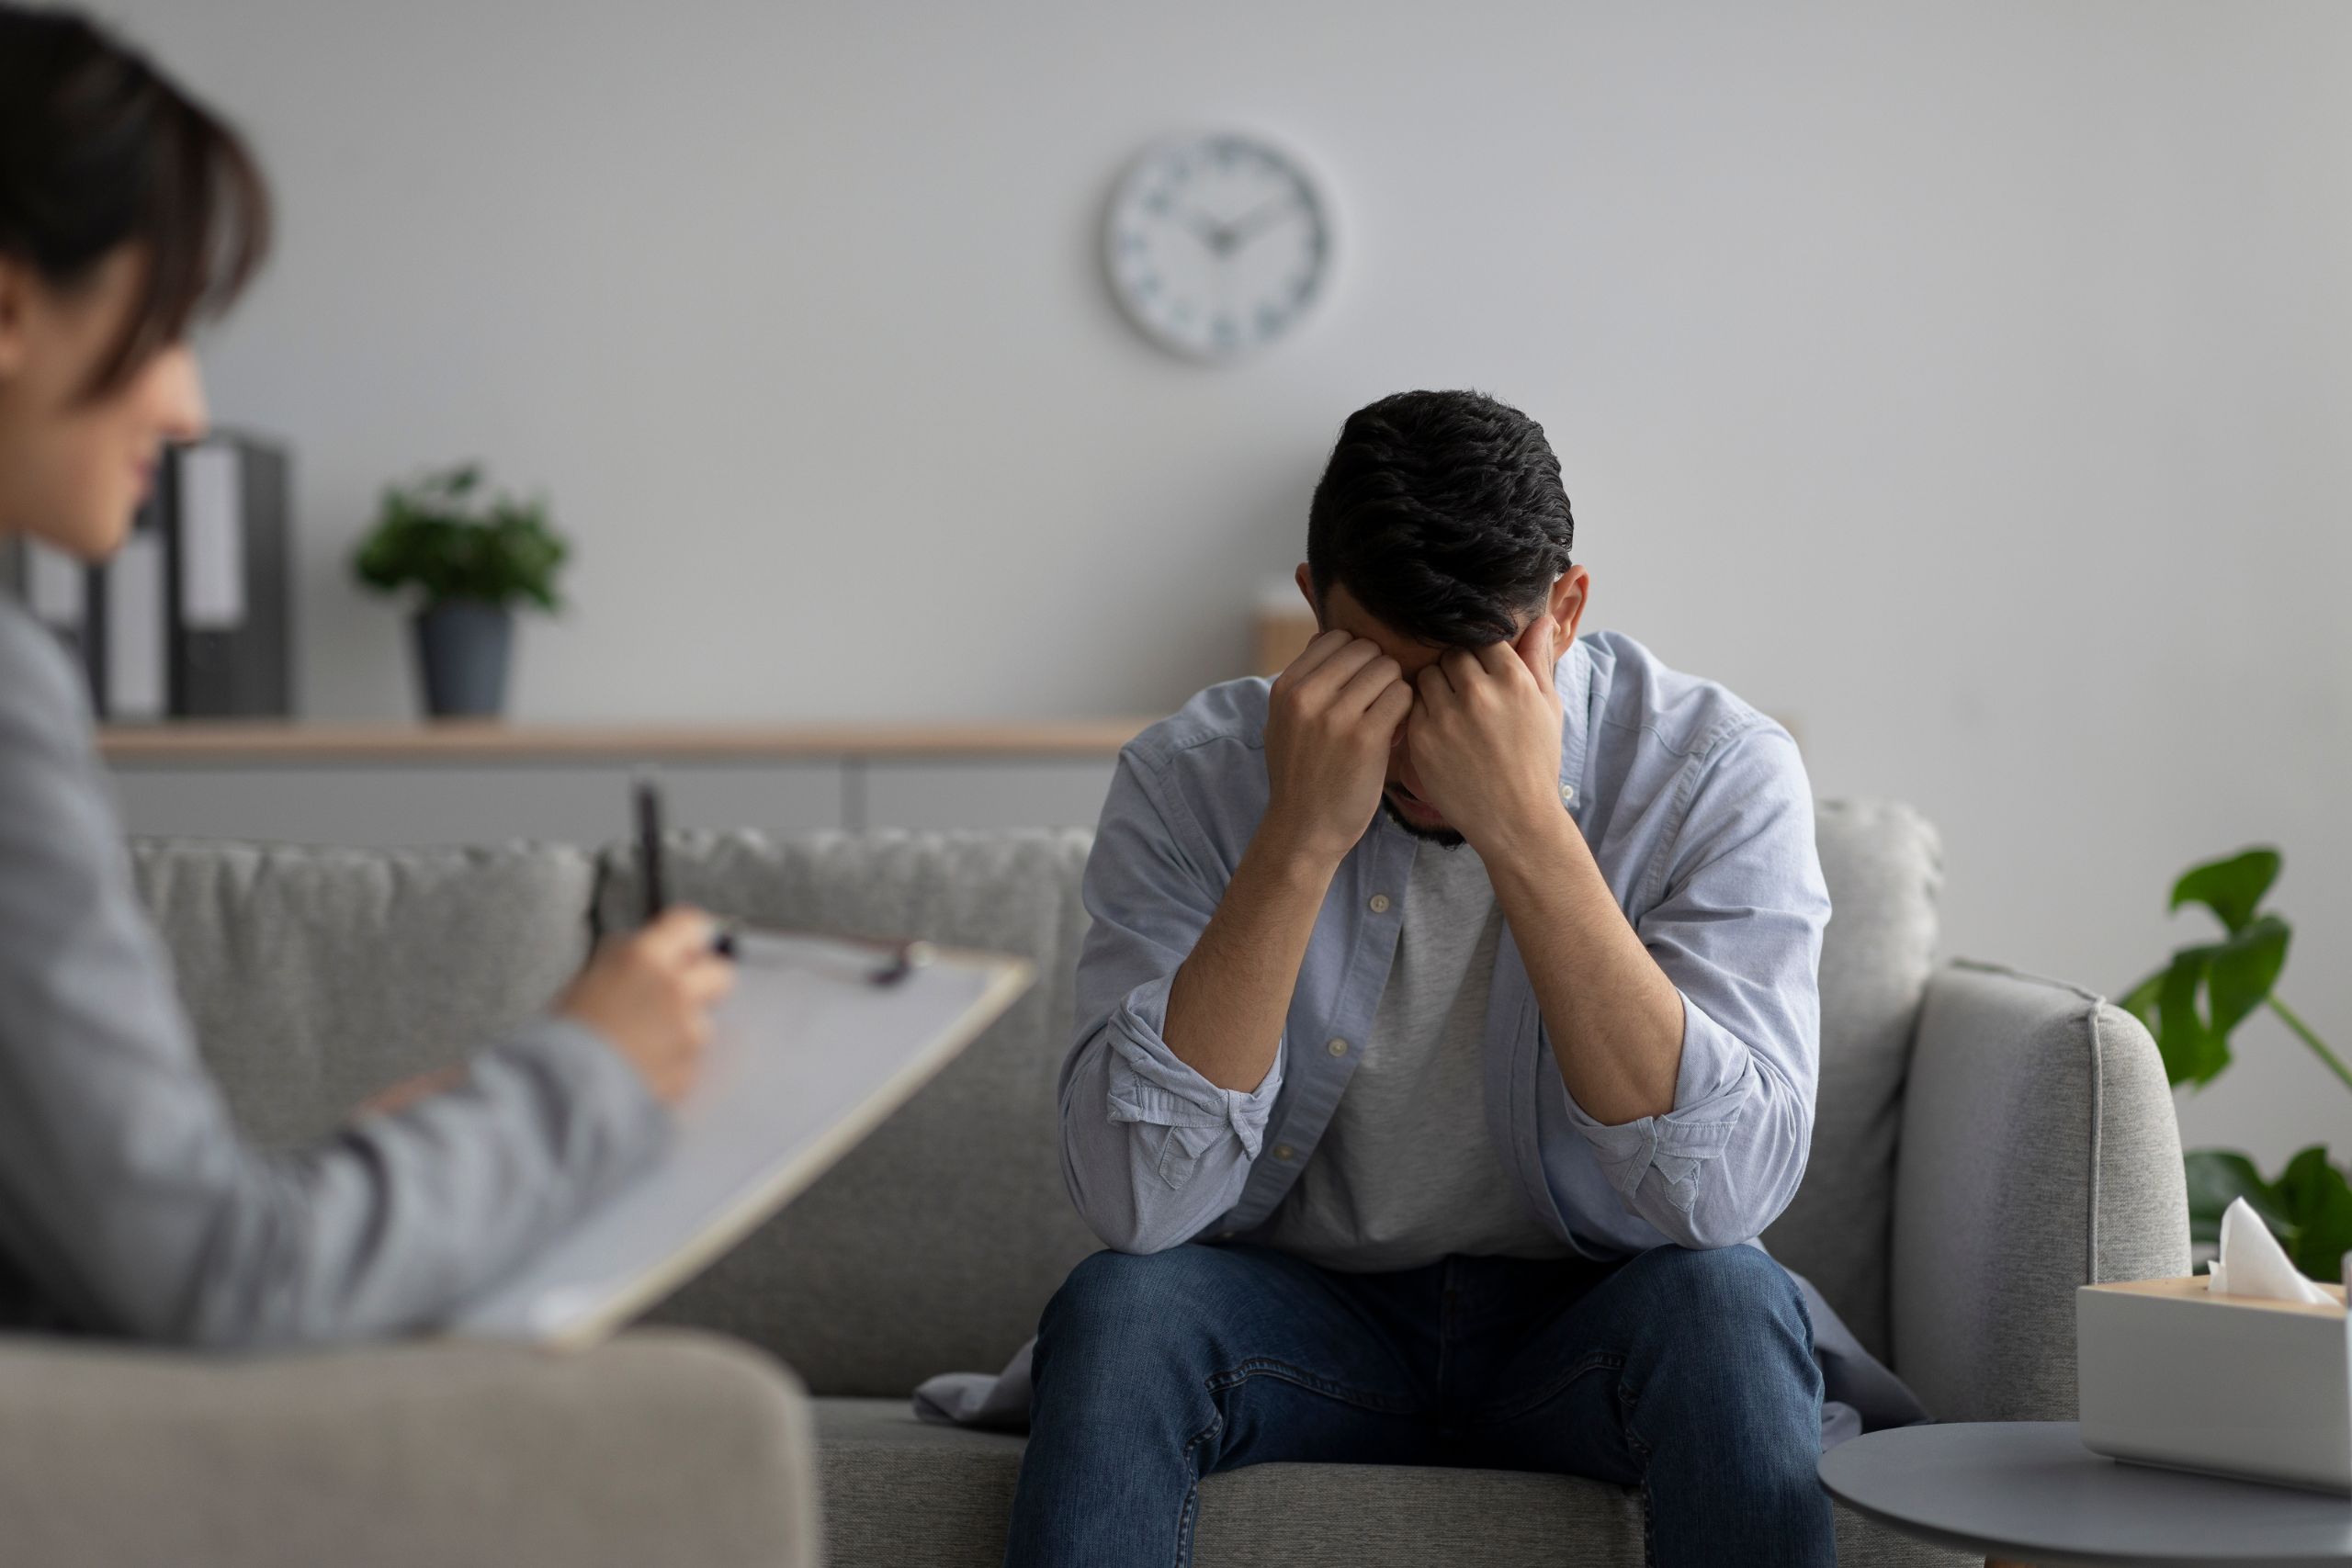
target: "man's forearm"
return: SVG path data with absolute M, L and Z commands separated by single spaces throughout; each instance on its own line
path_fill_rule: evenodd
M 1625 918 L 1573 820 L 1562 811 L 1507 843 L 1481 851 L 1507 920 L 1529 974 L 1559 1068 L 1574 1101 L 1596 1121 L 1615 1126 L 1673 1109 L 1683 1033 L 1683 999 Z
M 1257 1089 L 1274 1064 L 1297 975 L 1336 866 L 1295 848 L 1283 832 L 1268 824 L 1254 836 L 1208 925 L 1172 980 L 1162 1031 L 1163 1040 L 1177 1056 L 1218 1088 L 1248 1092 Z

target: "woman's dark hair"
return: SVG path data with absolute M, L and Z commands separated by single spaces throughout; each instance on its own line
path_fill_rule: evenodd
M 1356 412 L 1346 421 L 1309 508 L 1307 564 L 1318 601 L 1340 583 L 1379 622 L 1431 646 L 1478 646 L 1510 637 L 1543 603 L 1549 587 L 1569 567 L 1574 523 L 1557 460 L 1537 422 L 1489 397 L 1467 391 L 1414 391 L 1392 395 Z
M 127 243 L 139 247 L 144 266 L 140 296 L 86 391 L 93 397 L 118 387 L 155 354 L 183 338 L 195 321 L 225 309 L 258 269 L 268 246 L 270 222 L 268 195 L 258 167 L 241 137 L 141 58 L 79 13 L 0 2 L 0 253 L 29 264 L 53 287 L 68 290 L 89 280 L 102 260 Z

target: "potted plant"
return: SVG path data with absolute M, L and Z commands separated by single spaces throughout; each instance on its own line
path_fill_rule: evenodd
M 2273 1012 L 2338 1082 L 2352 1089 L 2352 1069 L 2273 991 L 2286 961 L 2291 931 L 2284 919 L 2258 908 L 2282 865 L 2276 849 L 2257 848 L 2189 868 L 2173 886 L 2171 908 L 2201 904 L 2221 922 L 2222 940 L 2186 945 L 2122 998 L 2120 1004 L 2139 1017 L 2155 1036 L 2171 1084 L 2204 1085 L 2232 1062 L 2229 1034 L 2258 1008 Z M 2352 1249 L 2352 1188 L 2324 1145 L 2312 1145 L 2291 1156 L 2276 1180 L 2266 1179 L 2253 1161 L 2241 1152 L 2211 1149 L 2188 1151 L 2185 1160 L 2193 1242 L 2216 1246 L 2222 1213 L 2236 1197 L 2247 1198 L 2305 1275 L 2331 1283 L 2340 1278 L 2345 1254 Z
M 387 487 L 377 523 L 354 555 L 353 567 L 361 584 L 382 594 L 416 590 L 413 633 L 427 710 L 435 717 L 495 716 L 503 710 L 514 606 L 526 604 L 551 613 L 560 609 L 553 581 L 569 547 L 548 525 L 544 502 L 486 493 L 479 464 L 465 464 L 427 475 L 412 485 Z

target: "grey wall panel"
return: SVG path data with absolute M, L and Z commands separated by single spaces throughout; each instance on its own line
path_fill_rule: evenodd
M 933 762 L 876 762 L 864 765 L 863 789 L 854 770 L 848 792 L 854 826 L 862 802 L 864 826 L 915 829 L 1094 826 L 1113 775 L 1114 759 L 1094 759 Z

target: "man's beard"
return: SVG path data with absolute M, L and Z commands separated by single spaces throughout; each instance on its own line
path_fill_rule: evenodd
M 1381 807 L 1392 822 L 1417 839 L 1449 850 L 1460 847 L 1466 841 L 1459 831 L 1451 828 L 1427 828 L 1416 824 L 1404 816 L 1385 790 L 1381 796 Z

